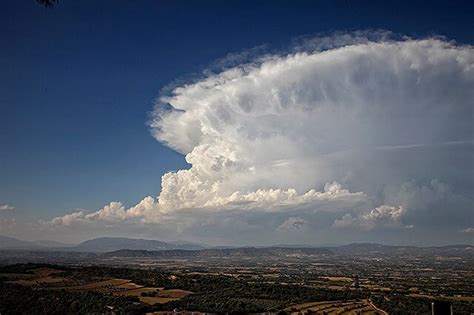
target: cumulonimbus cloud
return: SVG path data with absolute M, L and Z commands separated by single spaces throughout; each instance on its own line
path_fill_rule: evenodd
M 466 45 L 458 45 L 441 38 L 391 40 L 385 36 L 375 40 L 359 36 L 346 35 L 324 38 L 324 45 L 313 45 L 311 49 L 283 55 L 268 55 L 255 61 L 240 65 L 175 88 L 171 93 L 161 96 L 151 116 L 151 130 L 156 139 L 184 155 L 191 168 L 163 174 L 161 181 L 161 192 L 157 198 L 148 197 L 128 210 L 120 203 L 113 203 L 93 213 L 78 212 L 53 219 L 52 224 L 70 224 L 75 221 L 119 220 L 136 219 L 159 222 L 165 217 L 178 216 L 181 209 L 213 209 L 220 212 L 229 209 L 276 211 L 299 205 L 318 207 L 332 202 L 336 211 L 342 202 L 359 207 L 362 199 L 366 204 L 365 212 L 354 216 L 370 225 L 389 220 L 399 220 L 412 210 L 401 204 L 384 205 L 383 190 L 411 181 L 429 181 L 438 175 L 449 180 L 452 174 L 463 173 L 455 168 L 439 173 L 439 167 L 456 158 L 467 166 L 473 153 L 474 47 Z M 473 192 L 472 181 L 466 178 L 464 192 Z M 349 226 L 349 216 L 344 217 L 334 225 Z M 445 155 L 446 147 L 461 154 Z M 276 226 L 295 226 L 289 220 Z M 299 222 L 307 222 L 302 217 L 291 215 Z

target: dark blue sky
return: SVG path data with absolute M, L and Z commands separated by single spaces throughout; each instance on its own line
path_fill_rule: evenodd
M 448 1 L 444 2 L 408 1 L 250 1 L 85 1 L 62 0 L 53 10 L 42 7 L 33 0 L 3 2 L 0 12 L 1 47 L 0 52 L 0 204 L 12 204 L 24 216 L 43 217 L 58 215 L 76 208 L 94 210 L 115 199 L 131 205 L 147 195 L 157 196 L 160 189 L 160 177 L 166 171 L 187 167 L 183 157 L 160 144 L 150 136 L 146 121 L 154 99 L 163 87 L 174 80 L 199 72 L 218 58 L 264 44 L 273 49 L 285 49 L 295 37 L 323 32 L 381 29 L 416 37 L 434 35 L 442 35 L 462 43 L 474 43 L 474 1 Z

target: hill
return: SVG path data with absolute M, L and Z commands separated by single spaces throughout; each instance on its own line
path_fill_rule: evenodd
M 146 250 L 150 251 L 171 250 L 175 249 L 188 250 L 194 250 L 201 249 L 204 247 L 193 244 L 173 244 L 161 241 L 154 240 L 108 237 L 104 237 L 86 241 L 70 249 L 75 251 L 90 252 L 107 252 L 125 249 L 134 250 Z
M 104 237 L 86 241 L 77 245 L 71 245 L 59 242 L 45 240 L 33 241 L 26 241 L 4 236 L 0 236 L 0 249 L 16 249 L 53 251 L 66 251 L 89 252 L 104 252 L 115 251 L 123 249 L 140 250 L 171 250 L 175 249 L 190 250 L 197 250 L 205 248 L 197 244 L 181 242 L 174 244 L 156 240 L 136 239 L 112 237 Z
M 42 247 L 32 242 L 25 241 L 10 237 L 2 236 L 0 236 L 0 249 L 33 249 L 40 248 Z
M 166 258 L 219 258 L 230 257 L 239 258 L 243 258 L 247 257 L 251 258 L 255 258 L 291 256 L 305 256 L 328 255 L 334 255 L 329 249 L 317 248 L 296 248 L 274 247 L 259 248 L 251 247 L 245 247 L 243 248 L 206 249 L 196 250 L 172 250 L 162 251 L 132 250 L 121 250 L 102 254 L 102 257 L 143 257 Z
M 474 246 L 468 245 L 457 245 L 435 246 L 426 247 L 410 246 L 403 246 L 385 245 L 373 243 L 354 243 L 335 247 L 328 247 L 335 253 L 341 255 L 376 257 L 380 257 L 381 255 L 388 256 L 408 256 L 415 257 L 438 256 L 442 256 L 446 257 L 451 256 L 474 257 Z

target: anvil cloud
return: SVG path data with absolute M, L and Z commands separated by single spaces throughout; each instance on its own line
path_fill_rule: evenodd
M 175 88 L 169 94 L 161 96 L 151 116 L 150 127 L 156 139 L 184 155 L 191 168 L 163 174 L 161 181 L 161 192 L 157 198 L 148 197 L 129 209 L 117 201 L 91 214 L 81 211 L 55 218 L 46 223 L 54 227 L 94 222 L 152 224 L 156 227 L 175 231 L 177 235 L 196 236 L 203 225 L 217 239 L 233 238 L 236 231 L 254 232 L 264 225 L 268 241 L 287 233 L 290 241 L 312 241 L 311 231 L 347 229 L 365 233 L 382 229 L 434 229 L 441 224 L 455 232 L 467 228 L 464 222 L 472 222 L 473 164 L 474 47 L 456 44 L 440 38 L 391 40 L 385 37 L 375 40 L 347 35 L 320 39 L 324 48 L 305 48 L 288 54 L 268 55 Z

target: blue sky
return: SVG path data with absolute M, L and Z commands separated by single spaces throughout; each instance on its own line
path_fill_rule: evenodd
M 51 218 L 77 209 L 96 210 L 117 199 L 130 207 L 146 196 L 156 196 L 160 193 L 161 176 L 168 171 L 189 168 L 183 156 L 160 143 L 151 136 L 147 122 L 162 88 L 178 80 L 184 80 L 202 71 L 229 53 L 237 53 L 265 44 L 267 50 L 286 50 L 298 37 L 361 30 L 384 30 L 417 38 L 435 35 L 441 35 L 462 44 L 474 44 L 474 4 L 469 1 L 434 1 L 427 5 L 425 1 L 183 1 L 81 1 L 63 0 L 53 9 L 42 8 L 33 0 L 4 2 L 0 14 L 0 32 L 2 37 L 0 84 L 0 175 L 0 203 L 15 206 L 17 215 L 26 218 Z

